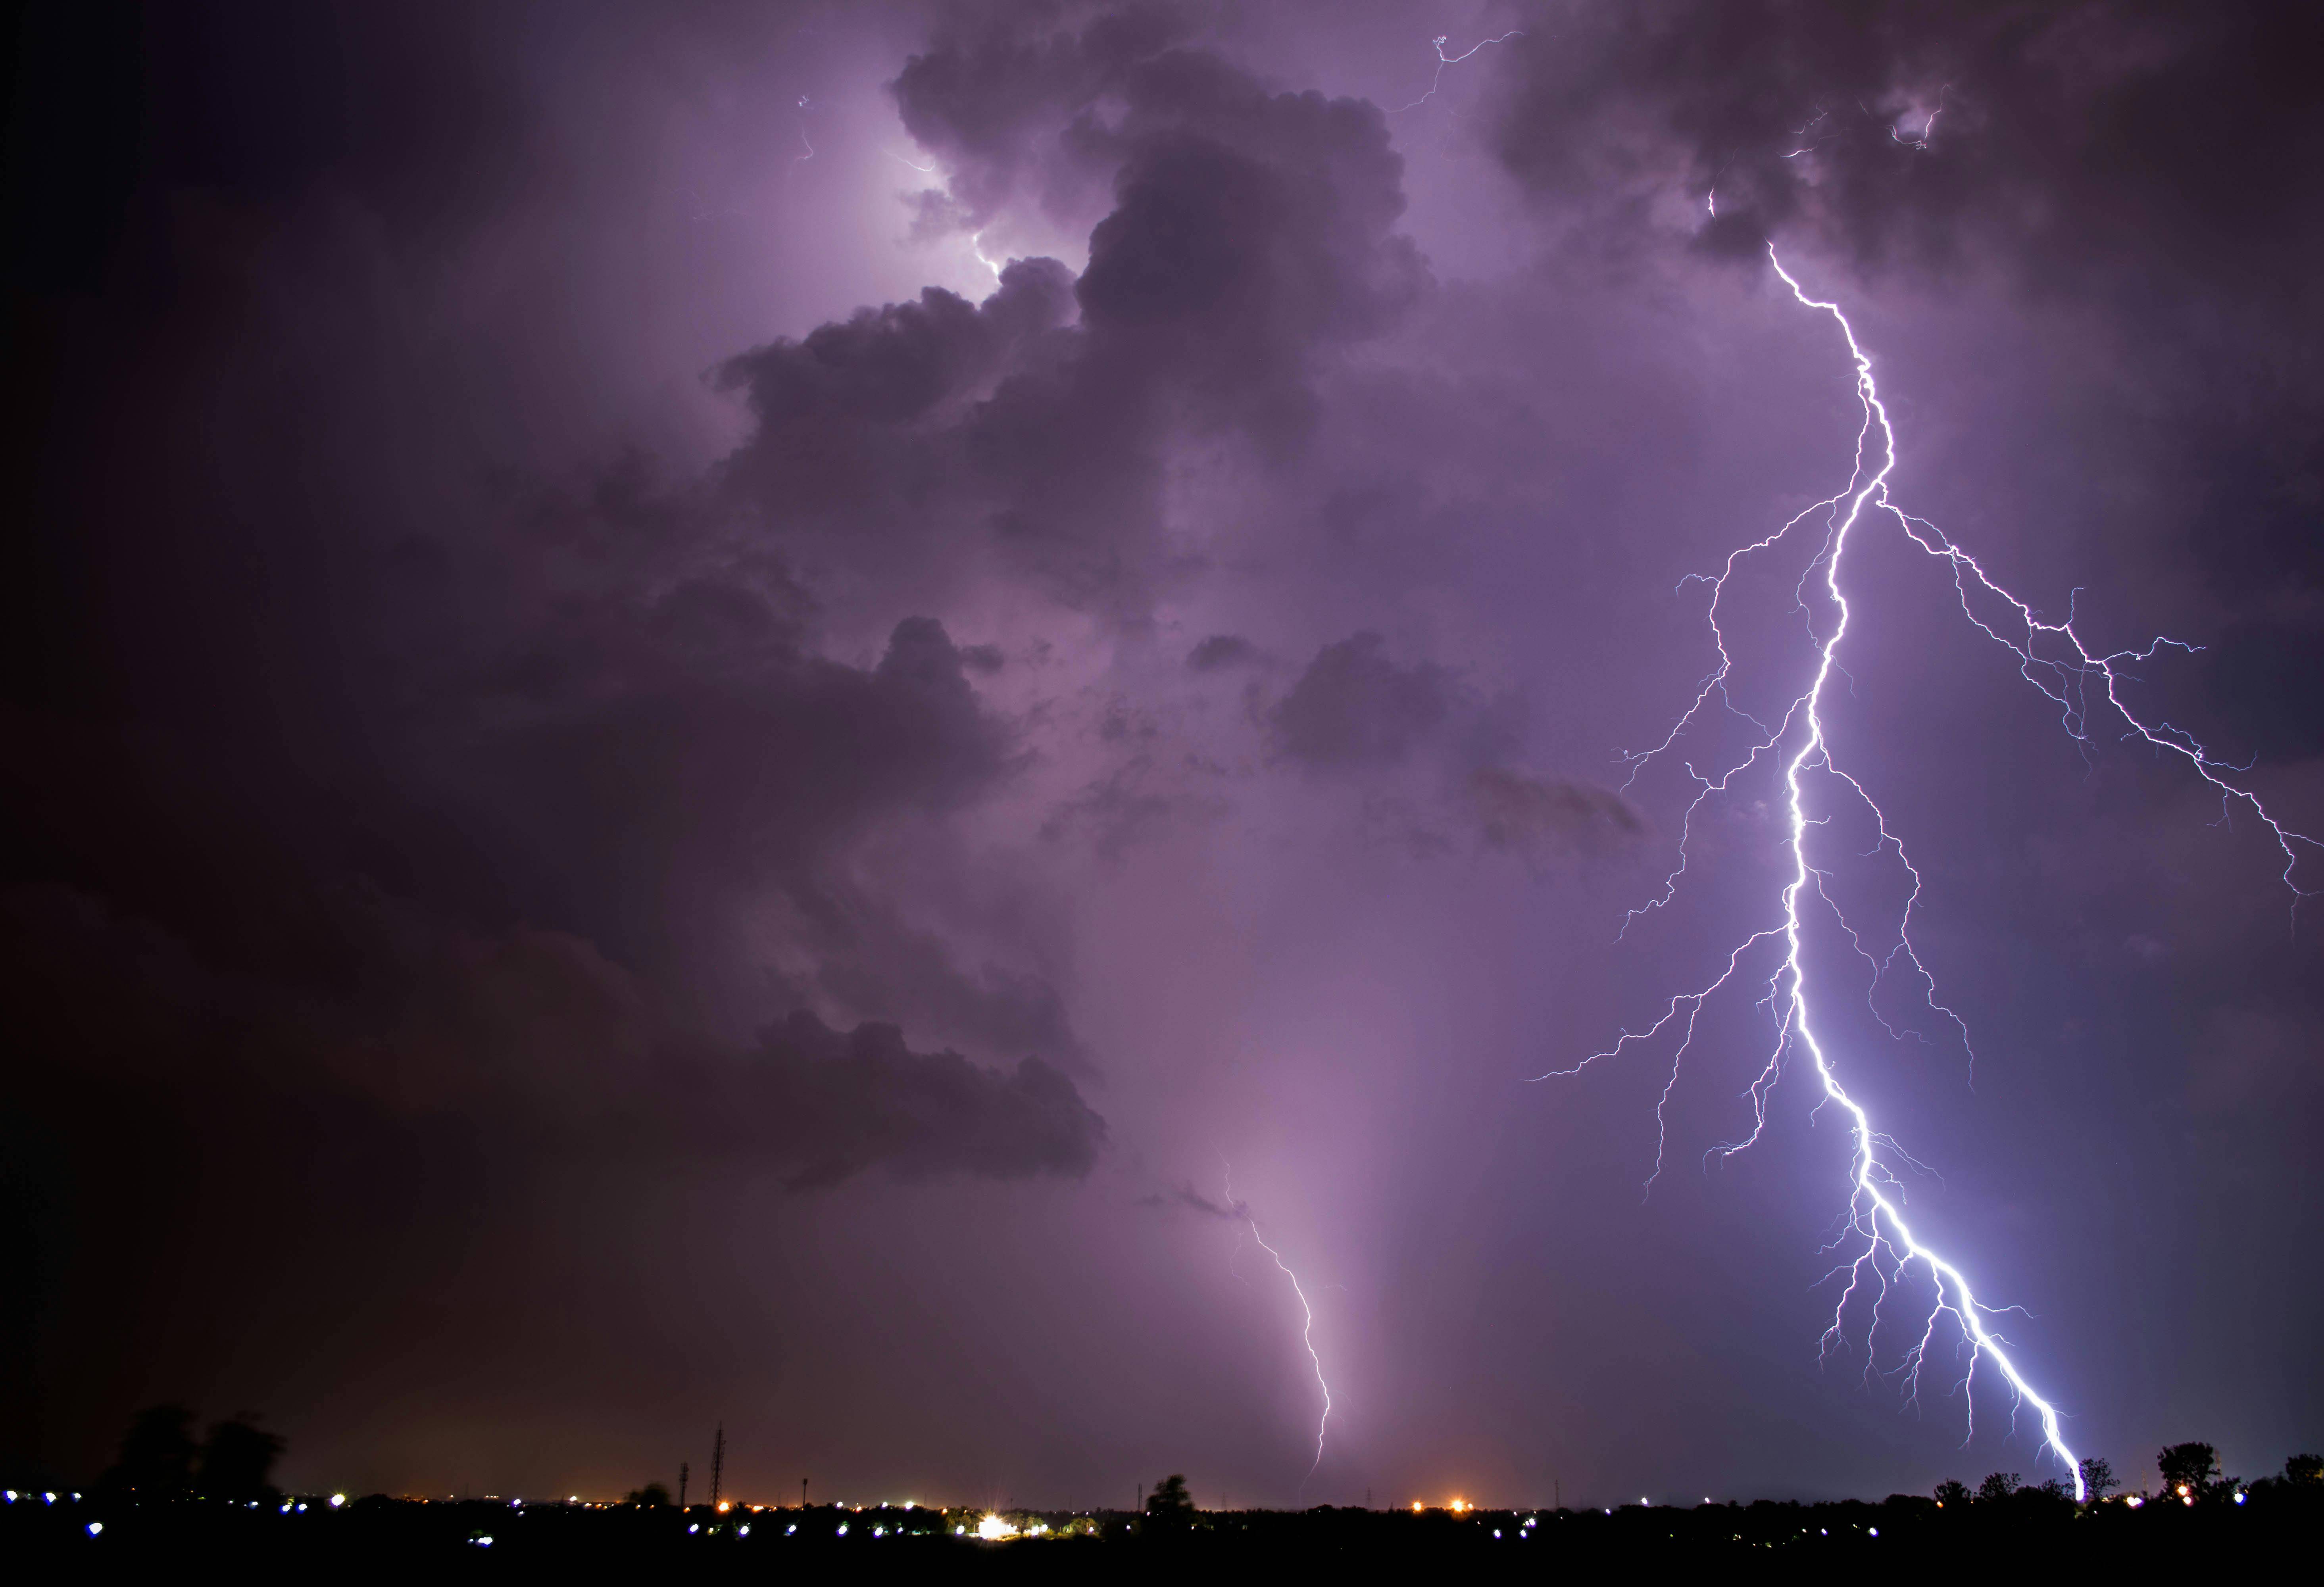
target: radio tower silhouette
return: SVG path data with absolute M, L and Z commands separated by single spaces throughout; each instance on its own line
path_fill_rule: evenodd
M 719 1423 L 715 1435 L 709 1499 L 712 1508 L 715 1509 L 720 1502 L 724 1447 L 723 1423 Z

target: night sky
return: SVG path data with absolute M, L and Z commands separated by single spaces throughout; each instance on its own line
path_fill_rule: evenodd
M 1711 1004 L 1674 1084 L 1668 1041 L 1547 1081 L 1710 976 L 1783 885 L 1781 788 L 1764 765 L 1696 813 L 1687 881 L 1655 913 L 1700 769 L 1742 742 L 1723 715 L 1627 782 L 1717 662 L 1699 574 L 1848 484 L 1860 415 L 1838 327 L 1793 301 L 1766 253 L 1849 312 L 1898 427 L 1895 497 L 2098 650 L 2197 643 L 2126 668 L 2125 699 L 2199 737 L 2290 827 L 2324 834 L 2324 88 L 2310 7 L 1809 3 L 327 6 L 300 3 L 12 11 L 0 907 L 0 1462 L 91 1476 L 140 1405 L 263 1414 L 292 1486 L 564 1496 L 669 1481 L 725 1425 L 730 1494 L 1093 1507 L 1178 1470 L 1205 1505 L 1877 1495 L 1997 1470 L 2062 1476 L 1998 1382 L 1940 1340 L 1909 1402 L 1904 1319 L 1829 1341 L 1850 1140 L 1795 1053 L 1741 1155 L 1774 1027 L 1753 986 Z M 2324 1434 L 2316 1147 L 2324 1121 L 2324 898 L 2299 909 L 2265 828 L 2098 711 L 2080 743 L 1892 522 L 1851 544 L 1851 631 L 1826 713 L 1839 750 L 1922 871 L 1914 935 L 1964 1038 L 1909 974 L 1872 977 L 1827 910 L 1809 934 L 1835 1066 L 1926 1172 L 1904 1182 L 1921 1230 L 1969 1273 L 2074 1447 L 2141 1482 L 2162 1443 L 2202 1438 L 2251 1478 Z M 1752 563 L 1724 598 L 1737 710 L 1779 715 L 1814 658 L 1806 549 Z M 1876 955 L 1904 892 L 1852 815 L 1816 840 Z M 1247 1222 L 1300 1278 L 1333 1405 L 1321 1460 L 1300 1301 Z

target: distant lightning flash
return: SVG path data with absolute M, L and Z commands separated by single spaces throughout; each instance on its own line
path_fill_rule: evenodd
M 1445 67 L 1466 61 L 1489 45 L 1499 45 L 1523 35 L 1522 30 L 1515 30 L 1498 37 L 1484 39 L 1459 56 L 1447 56 L 1444 51 L 1450 35 L 1438 35 L 1432 42 L 1437 60 L 1430 88 L 1416 99 L 1389 110 L 1387 114 L 1398 114 L 1416 108 L 1436 96 Z
M 1300 1485 L 1303 1494 L 1305 1481 L 1312 1480 L 1322 1460 L 1333 1399 L 1319 1354 L 1313 1342 L 1314 1311 L 1297 1275 L 1290 1269 L 1276 1248 L 1265 1240 L 1248 1204 L 1234 1198 L 1230 1170 L 1222 1164 L 1225 1207 L 1245 1226 L 1253 1241 L 1267 1253 L 1287 1279 L 1303 1309 L 1303 1343 L 1309 1356 L 1323 1400 L 1317 1432 L 1314 1457 Z
M 1903 1185 L 1891 1163 L 1920 1167 L 1845 1089 L 1813 1022 L 1803 954 L 1803 907 L 1817 900 L 1873 969 L 1873 984 L 1901 962 L 1916 978 L 1929 1007 L 1967 1033 L 1959 1015 L 1941 1002 L 1910 936 L 1923 879 L 1865 785 L 1836 762 L 1821 708 L 1853 614 L 1841 583 L 1843 555 L 1859 521 L 1892 520 L 1914 547 L 1948 566 L 1968 621 L 2014 655 L 2020 673 L 2058 707 L 2067 734 L 2087 743 L 2092 709 L 2102 709 L 2153 749 L 2179 757 L 2221 797 L 2223 818 L 2242 804 L 2264 825 L 2286 859 L 2282 877 L 2294 902 L 2311 895 L 2294 877 L 2302 849 L 2324 845 L 2282 825 L 2237 777 L 2245 769 L 2218 761 L 2185 729 L 2136 714 L 2119 693 L 2125 667 L 2190 644 L 2159 637 L 2140 650 L 2095 653 L 2076 632 L 2074 613 L 2053 623 L 1993 580 L 1977 560 L 1929 521 L 1906 513 L 1891 501 L 1887 485 L 1896 461 L 1896 438 L 1866 353 L 1839 305 L 1810 297 L 1769 248 L 1770 263 L 1800 306 L 1831 317 L 1846 339 L 1863 415 L 1848 487 L 1729 555 L 1719 574 L 1691 576 L 1711 586 L 1707 615 L 1718 660 L 1691 704 L 1659 745 L 1631 756 L 1633 779 L 1714 706 L 1758 729 L 1757 740 L 1742 759 L 1712 778 L 1686 764 L 1698 790 L 1683 824 L 1678 863 L 1657 895 L 1625 920 L 1666 907 L 1686 872 L 1695 813 L 1738 777 L 1795 741 L 1784 766 L 1790 870 L 1775 919 L 1737 943 L 1708 984 L 1672 998 L 1659 1019 L 1554 1075 L 1569 1075 L 1674 1029 L 1679 1038 L 1657 1109 L 1658 1128 L 1706 1002 L 1731 983 L 1755 979 L 1744 968 L 1755 954 L 1780 941 L 1782 956 L 1762 984 L 1776 1028 L 1771 1051 L 1748 1091 L 1755 1124 L 1746 1140 L 1713 1149 L 1727 1157 L 1754 1145 L 1766 1129 L 1768 1098 L 1789 1052 L 1805 1050 L 1828 1101 L 1844 1110 L 1852 1128 L 1851 1189 L 1844 1231 L 1829 1249 L 1852 1248 L 1832 1276 L 1848 1276 L 1820 1351 L 1843 1344 L 1849 1306 L 1865 1289 L 1872 1300 L 1867 1375 L 1890 1286 L 1922 1269 L 1936 1289 L 1932 1306 L 1898 1369 L 1916 1398 L 1921 1370 L 1949 1323 L 1970 1354 L 1960 1388 L 1974 1435 L 1973 1379 L 1979 1362 L 1990 1358 L 2021 1405 L 2039 1410 L 2046 1447 L 2072 1472 L 2077 1498 L 2086 1498 L 2077 1459 L 2061 1434 L 2057 1409 L 2033 1389 L 1987 1322 L 2004 1311 L 1978 1301 L 1963 1271 L 1919 1241 L 1903 1216 Z M 1775 546 L 1821 511 L 1826 537 L 1800 579 L 1800 609 L 1807 613 L 1806 586 L 1820 565 L 1831 622 L 1807 686 L 1773 725 L 1742 710 L 1728 694 L 1732 661 L 1720 616 L 1729 581 L 1743 560 Z M 1810 776 L 1831 798 L 1860 805 L 1877 824 L 1875 856 L 1893 850 L 1912 882 L 1884 956 L 1877 957 L 1824 887 L 1827 873 L 1810 858 L 1810 834 L 1833 817 L 1810 815 Z

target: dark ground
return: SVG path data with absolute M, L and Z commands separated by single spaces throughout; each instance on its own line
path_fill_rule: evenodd
M 2030 1564 L 2222 1570 L 2308 1555 L 2324 1518 L 2319 1493 L 2261 1485 L 2240 1505 L 2223 1499 L 2189 1509 L 2153 1502 L 2135 1510 L 2117 1501 L 2083 1510 L 2041 1496 L 1944 1509 L 1929 1499 L 1900 1495 L 1880 1503 L 1708 1505 L 1694 1509 L 1628 1507 L 1613 1511 L 1403 1511 L 1201 1512 L 1189 1528 L 1163 1531 L 1127 1513 L 1010 1513 L 1016 1524 L 1090 1534 L 988 1542 L 954 1534 L 982 1518 L 974 1511 L 807 1509 L 730 1509 L 357 1499 L 335 1510 L 322 1497 L 241 1506 L 199 1500 L 143 1504 L 131 1498 L 21 1493 L 0 1508 L 0 1559 L 78 1574 L 204 1564 L 237 1569 L 326 1569 L 335 1576 L 447 1570 L 466 1574 L 678 1566 L 715 1576 L 916 1573 L 1020 1576 L 1184 1574 L 1189 1571 L 1448 1569 L 1499 1576 L 1664 1564 L 1912 1571 L 1969 1564 L 2021 1571 Z

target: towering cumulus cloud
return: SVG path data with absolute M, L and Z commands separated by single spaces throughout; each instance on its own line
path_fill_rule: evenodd
M 939 290 L 733 359 L 720 378 L 747 394 L 758 427 L 725 466 L 726 484 L 778 534 L 809 536 L 819 556 L 882 566 L 908 558 L 907 581 L 946 592 L 981 573 L 1033 577 L 1058 598 L 1127 621 L 1149 607 L 1164 530 L 1161 496 L 1173 441 L 1222 436 L 1277 459 L 1296 452 L 1313 429 L 1315 376 L 1341 353 L 1388 330 L 1426 278 L 1417 251 L 1392 229 L 1402 208 L 1399 164 L 1377 107 L 1315 94 L 1274 93 L 1209 52 L 1172 48 L 1159 25 L 1103 19 L 1084 31 L 1028 32 L 1006 22 L 946 37 L 907 62 L 892 86 L 906 125 L 929 151 L 955 161 L 940 223 L 973 229 L 1023 189 L 1070 235 L 1087 235 L 1088 263 L 1078 278 L 1047 258 L 1010 263 L 980 307 Z

